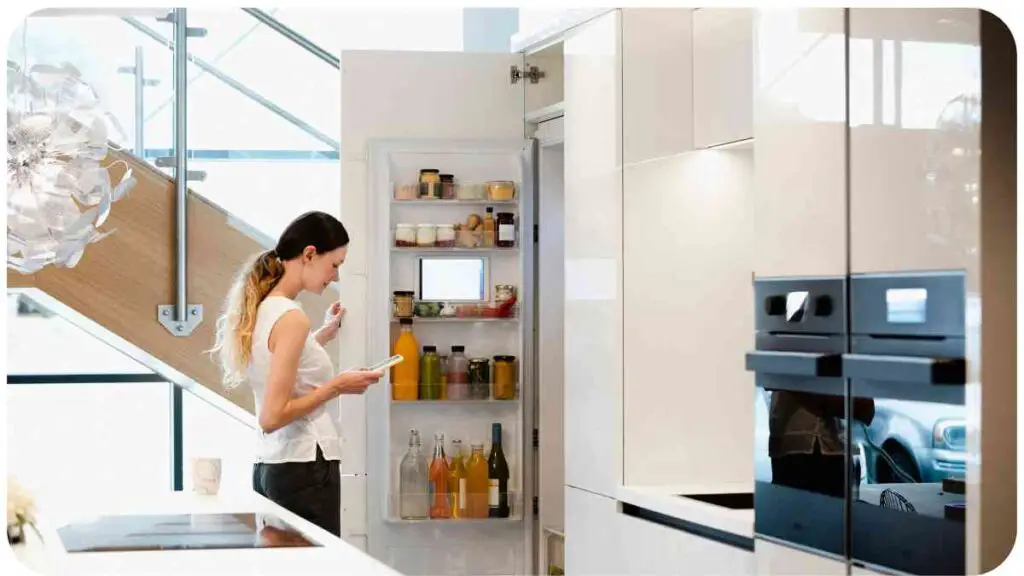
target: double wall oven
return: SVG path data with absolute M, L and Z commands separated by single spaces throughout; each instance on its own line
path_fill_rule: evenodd
M 746 357 L 747 368 L 756 374 L 755 533 L 761 539 L 878 570 L 914 574 L 963 574 L 965 570 L 964 483 L 965 286 L 963 273 L 946 272 L 811 278 L 762 279 L 755 282 L 755 347 Z

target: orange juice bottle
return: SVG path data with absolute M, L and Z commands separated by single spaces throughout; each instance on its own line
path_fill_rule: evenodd
M 468 495 L 467 518 L 487 518 L 489 513 L 488 495 L 489 491 L 488 468 L 488 462 L 483 453 L 483 444 L 476 443 L 472 445 L 472 453 L 466 468 Z
M 401 332 L 395 344 L 393 353 L 402 355 L 404 360 L 392 368 L 391 379 L 393 399 L 400 401 L 415 401 L 418 397 L 420 359 L 419 354 L 419 345 L 412 331 L 412 319 L 400 319 Z
M 467 514 L 467 503 L 468 493 L 467 476 L 462 449 L 462 444 L 460 440 L 453 440 L 448 477 L 448 483 L 449 499 L 451 507 L 451 515 L 453 519 L 465 518 Z

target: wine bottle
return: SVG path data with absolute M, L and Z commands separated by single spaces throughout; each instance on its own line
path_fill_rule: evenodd
M 501 423 L 493 423 L 492 428 L 492 446 L 488 461 L 489 501 L 489 517 L 496 518 L 507 518 L 510 514 L 508 495 L 509 468 L 502 449 L 501 436 Z

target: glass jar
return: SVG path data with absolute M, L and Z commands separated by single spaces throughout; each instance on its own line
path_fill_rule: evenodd
M 419 198 L 419 185 L 402 185 L 398 187 L 397 186 L 395 195 L 397 200 L 404 201 L 415 200 Z
M 484 401 L 490 397 L 490 370 L 489 361 L 485 358 L 474 358 L 469 360 L 468 370 L 470 385 L 470 398 Z
M 396 318 L 412 318 L 414 314 L 414 293 L 411 291 L 395 291 L 393 299 L 393 313 Z
M 441 183 L 439 170 L 435 169 L 422 169 L 419 176 L 420 192 L 421 199 L 441 199 Z
M 515 187 L 513 182 L 509 181 L 493 181 L 487 183 L 488 196 L 491 201 L 512 201 L 515 197 Z
M 395 245 L 398 247 L 415 247 L 417 244 L 417 230 L 415 224 L 401 223 L 396 225 L 395 240 Z
M 436 246 L 441 247 L 455 247 L 456 243 L 456 233 L 453 225 L 447 224 L 437 225 L 436 238 Z
M 437 237 L 437 227 L 433 224 L 419 224 L 417 228 L 416 241 L 418 247 L 433 247 L 436 245 Z
M 495 245 L 500 248 L 513 248 L 516 244 L 516 233 L 515 218 L 513 214 L 508 212 L 502 212 L 497 214 L 496 223 Z
M 493 384 L 494 386 L 493 393 L 494 400 L 513 400 L 516 396 L 517 381 L 516 374 L 516 358 L 513 356 L 494 356 Z
M 439 175 L 441 191 L 441 198 L 445 200 L 454 200 L 456 197 L 454 176 L 450 174 L 441 174 Z
M 516 286 L 508 284 L 500 284 L 495 286 L 495 303 L 499 305 L 504 303 L 516 296 Z

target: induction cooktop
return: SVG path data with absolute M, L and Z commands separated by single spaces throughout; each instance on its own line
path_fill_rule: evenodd
M 120 515 L 102 516 L 58 528 L 58 534 L 68 553 L 89 552 L 141 551 L 206 549 L 246 549 L 292 547 L 320 547 L 297 529 L 273 514 L 233 513 L 211 514 L 145 515 Z

